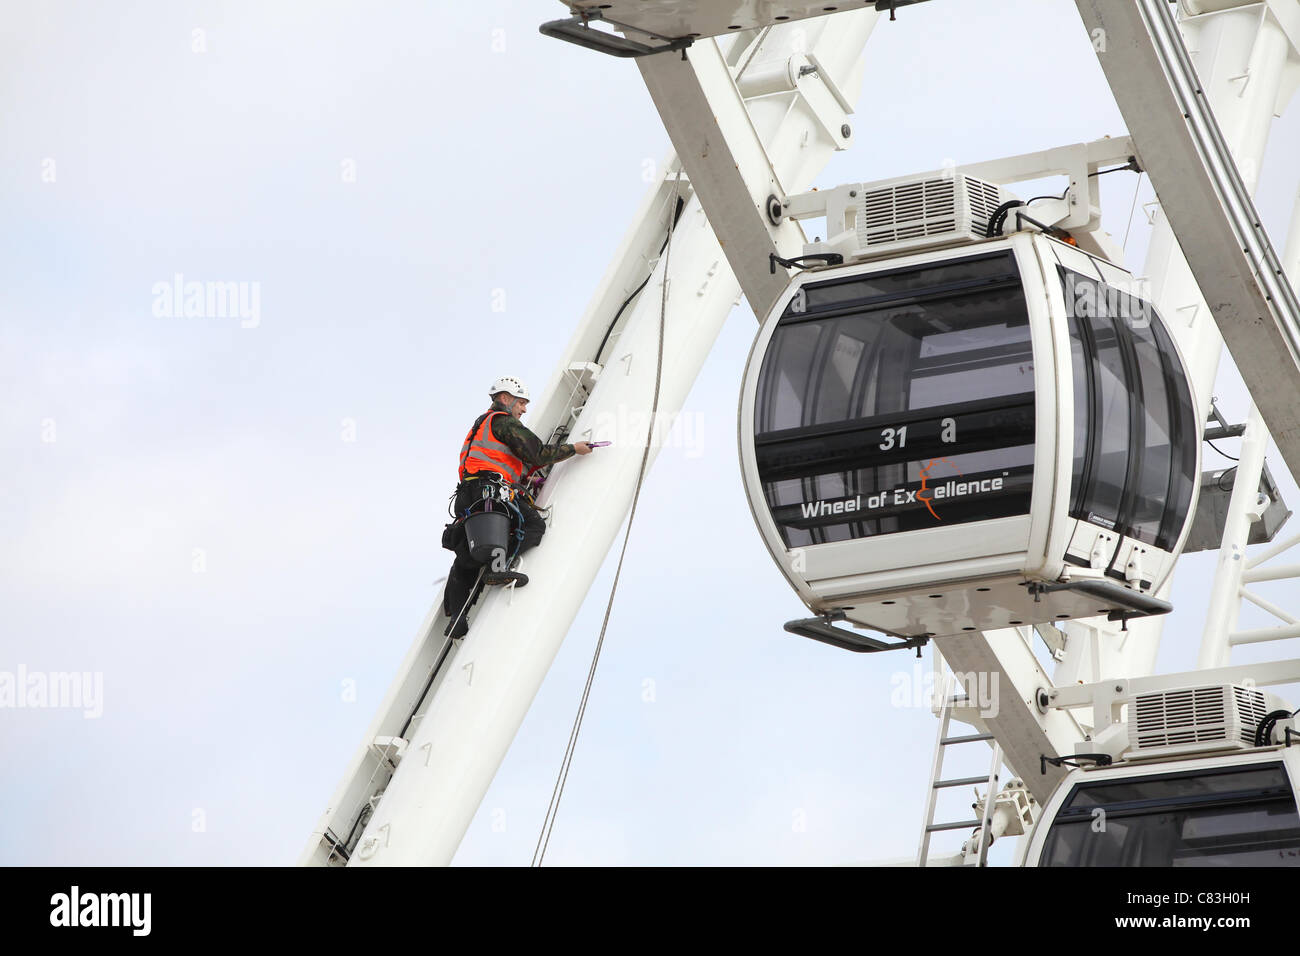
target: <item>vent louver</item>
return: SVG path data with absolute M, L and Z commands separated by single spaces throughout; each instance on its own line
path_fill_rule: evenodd
M 860 255 L 876 255 L 887 251 L 891 253 L 912 248 L 944 246 L 983 239 L 986 225 L 1005 195 L 997 185 L 967 176 L 918 179 L 864 186 L 857 210 L 857 242 Z
M 1253 746 L 1255 730 L 1268 711 L 1268 695 L 1257 689 L 1240 685 L 1216 685 L 1205 687 L 1183 688 L 1137 695 L 1127 701 L 1130 752 L 1132 756 L 1151 756 L 1202 751 L 1249 748 Z

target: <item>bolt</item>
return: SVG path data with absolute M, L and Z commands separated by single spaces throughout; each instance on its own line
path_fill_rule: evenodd
M 846 123 L 841 126 L 841 134 L 843 138 L 849 138 L 852 133 L 851 126 Z
M 1121 685 L 1116 685 L 1115 688 L 1115 692 L 1119 693 L 1123 691 L 1123 686 Z
M 770 222 L 774 225 L 780 225 L 783 217 L 784 206 L 780 199 L 774 195 L 769 195 L 767 202 L 767 214 Z

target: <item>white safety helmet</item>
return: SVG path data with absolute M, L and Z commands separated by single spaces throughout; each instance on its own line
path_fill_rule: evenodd
M 505 376 L 495 380 L 488 395 L 493 396 L 505 392 L 516 398 L 530 400 L 528 388 L 521 380 L 511 376 Z

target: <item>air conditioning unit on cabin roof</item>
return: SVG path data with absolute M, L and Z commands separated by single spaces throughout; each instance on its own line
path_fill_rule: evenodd
M 1127 721 L 1129 738 L 1128 757 L 1137 758 L 1175 755 L 1209 751 L 1253 749 L 1256 730 L 1269 712 L 1288 708 L 1280 698 L 1257 688 L 1233 684 L 1182 688 L 1137 694 L 1128 699 Z
M 998 185 L 967 175 L 908 177 L 871 183 L 842 186 L 825 193 L 828 231 L 843 225 L 843 231 L 805 246 L 804 255 L 838 253 L 848 260 L 872 259 L 984 240 L 987 224 L 1001 204 L 1015 198 Z

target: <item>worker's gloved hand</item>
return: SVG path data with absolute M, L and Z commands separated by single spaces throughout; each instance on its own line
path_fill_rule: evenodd
M 587 441 L 573 443 L 576 455 L 586 455 L 592 453 L 592 447 Z

